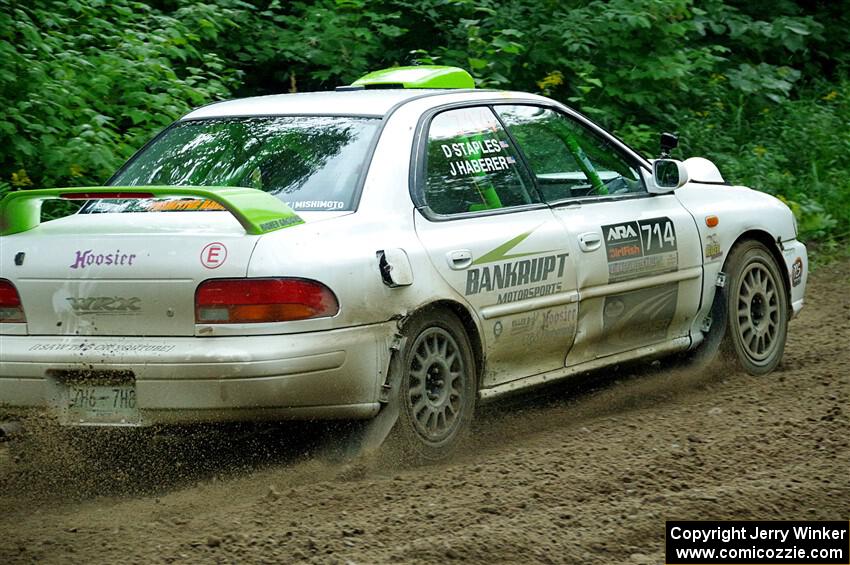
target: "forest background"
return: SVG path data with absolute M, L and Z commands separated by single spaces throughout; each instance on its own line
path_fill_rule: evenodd
M 658 132 L 676 131 L 682 140 L 675 157 L 704 156 L 716 161 L 727 180 L 780 196 L 797 215 L 800 235 L 823 253 L 846 250 L 850 229 L 850 1 L 757 0 L 324 0 L 287 2 L 275 0 L 165 0 L 145 2 L 126 0 L 0 0 L 0 192 L 38 187 L 101 185 L 128 157 L 156 133 L 191 108 L 216 100 L 261 94 L 332 89 L 377 68 L 418 63 L 460 66 L 472 72 L 478 86 L 539 92 L 573 106 L 651 158 L 658 155 Z

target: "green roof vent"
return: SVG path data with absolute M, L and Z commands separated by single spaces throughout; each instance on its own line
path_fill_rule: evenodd
M 468 72 L 460 68 L 454 67 L 430 65 L 419 66 L 397 67 L 375 71 L 364 76 L 352 83 L 351 87 L 380 88 L 449 89 L 470 89 L 475 87 L 473 78 Z

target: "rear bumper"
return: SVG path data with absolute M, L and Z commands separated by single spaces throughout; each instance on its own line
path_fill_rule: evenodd
M 131 371 L 134 377 L 137 404 L 142 425 L 207 421 L 239 421 L 295 418 L 302 419 L 367 418 L 376 414 L 379 408 L 378 400 L 387 358 L 388 344 L 396 325 L 387 323 L 311 333 L 267 336 L 150 338 L 0 336 L 0 411 L 34 407 L 60 410 L 64 371 Z

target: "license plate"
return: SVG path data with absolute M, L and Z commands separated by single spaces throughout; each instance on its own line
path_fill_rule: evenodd
M 82 384 L 69 384 L 66 388 L 66 395 L 64 399 L 64 415 L 68 424 L 106 424 L 131 425 L 140 423 L 140 416 L 137 407 L 135 386 L 131 384 L 100 385 Z

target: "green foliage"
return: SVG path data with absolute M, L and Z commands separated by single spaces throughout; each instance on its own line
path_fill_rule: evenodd
M 827 239 L 831 236 L 850 236 L 850 180 L 848 158 L 850 154 L 850 79 L 835 84 L 819 81 L 803 89 L 798 99 L 785 99 L 777 103 L 744 97 L 728 98 L 719 90 L 706 110 L 692 110 L 680 120 L 684 141 L 680 150 L 682 156 L 704 153 L 711 156 L 728 179 L 777 195 L 786 201 L 797 216 L 800 235 L 806 239 Z
M 387 46 L 407 30 L 397 26 L 401 14 L 385 3 L 362 0 L 320 0 L 312 2 L 291 2 L 272 0 L 264 9 L 254 14 L 243 14 L 249 21 L 237 32 L 240 39 L 229 45 L 222 45 L 227 57 L 248 69 L 247 86 L 253 91 L 271 88 L 277 92 L 303 90 L 300 86 L 301 80 L 308 90 L 332 88 L 340 84 L 347 84 L 376 68 L 373 63 L 382 59 Z
M 216 99 L 274 92 L 317 90 L 347 84 L 367 72 L 397 64 L 432 63 L 468 68 L 480 86 L 540 92 L 574 106 L 649 155 L 657 153 L 657 132 L 677 129 L 683 140 L 679 156 L 703 155 L 717 161 L 727 179 L 779 195 L 796 211 L 802 236 L 824 240 L 850 235 L 850 156 L 848 95 L 850 59 L 850 12 L 839 2 L 788 0 L 286 0 L 159 0 L 145 3 L 128 0 L 32 0 L 28 3 L 0 0 L 0 100 L 7 109 L 0 122 L 0 193 L 13 187 L 90 184 L 104 181 L 143 142 L 188 109 Z
M 187 4 L 170 17 L 141 2 L 96 0 L 59 2 L 36 0 L 26 3 L 0 0 L 0 103 L 5 109 L 0 121 L 0 169 L 4 181 L 21 188 L 31 186 L 81 185 L 102 182 L 155 131 L 165 126 L 191 108 L 227 94 L 238 73 L 228 69 L 219 57 L 204 52 L 203 41 L 213 41 L 227 24 L 226 11 L 201 4 Z

